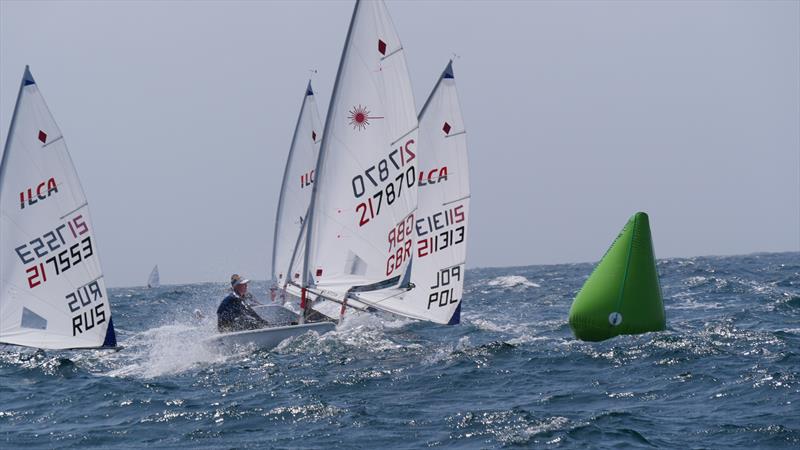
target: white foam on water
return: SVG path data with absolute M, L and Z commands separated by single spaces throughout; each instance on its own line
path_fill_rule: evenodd
M 535 329 L 543 329 L 548 330 L 552 328 L 554 329 L 560 327 L 564 322 L 560 320 L 556 321 L 545 321 L 537 324 L 527 323 L 519 323 L 509 322 L 501 323 L 471 315 L 466 317 L 469 323 L 475 326 L 480 330 L 498 333 L 505 333 L 514 336 L 504 342 L 513 345 L 517 345 L 540 341 L 550 340 L 550 338 L 536 335 Z
M 348 347 L 370 353 L 377 352 L 396 351 L 402 349 L 417 349 L 423 347 L 419 344 L 401 344 L 391 338 L 392 331 L 402 328 L 416 321 L 388 314 L 361 312 L 353 310 L 347 310 L 343 321 L 333 330 L 323 334 L 308 333 L 285 340 L 275 350 L 280 353 L 340 353 L 343 347 Z
M 703 276 L 692 276 L 685 281 L 686 284 L 691 287 L 697 286 L 705 284 L 708 280 L 708 278 Z
M 235 355 L 230 352 L 223 353 L 213 346 L 204 345 L 202 341 L 216 334 L 216 329 L 208 325 L 174 323 L 142 331 L 120 343 L 126 348 L 114 355 L 115 368 L 105 374 L 114 377 L 127 377 L 150 378 L 181 373 L 201 365 L 223 362 Z
M 454 354 L 457 352 L 463 352 L 471 348 L 471 343 L 468 336 L 463 336 L 454 344 L 448 344 L 436 348 L 434 352 L 426 356 L 422 361 L 424 365 L 434 365 L 454 358 Z
M 504 288 L 525 288 L 525 289 L 533 287 L 537 288 L 541 286 L 539 284 L 529 281 L 526 277 L 517 275 L 511 275 L 509 276 L 503 276 L 497 277 L 491 280 L 487 284 L 490 286 L 494 286 Z
M 474 317 L 468 317 L 469 323 L 484 331 L 508 333 L 512 333 L 520 331 L 521 326 L 518 324 L 507 322 L 504 324 L 497 323 L 490 320 Z
M 695 309 L 702 310 L 721 309 L 725 307 L 722 303 L 705 300 L 695 300 L 703 297 L 693 292 L 685 291 L 682 292 L 678 292 L 674 294 L 669 298 L 665 299 L 669 304 L 670 309 L 675 309 L 688 310 Z
M 524 335 L 507 340 L 506 343 L 513 345 L 519 345 L 526 344 L 534 342 L 551 340 L 552 339 L 547 337 L 541 336 L 536 336 L 528 334 L 522 334 Z
M 334 342 L 368 352 L 381 352 L 399 350 L 407 346 L 396 342 L 388 337 L 383 327 L 376 327 L 368 325 L 345 325 L 345 326 L 332 332 L 322 336 L 322 339 Z
M 525 444 L 530 442 L 530 440 L 539 434 L 564 429 L 569 423 L 569 419 L 562 416 L 556 416 L 538 420 L 519 420 L 497 427 L 490 427 L 489 432 L 493 434 L 502 442 L 508 444 Z
M 505 410 L 503 411 L 492 411 L 460 413 L 450 419 L 458 431 L 450 438 L 475 438 L 481 436 L 491 436 L 501 443 L 507 445 L 523 445 L 528 444 L 538 435 L 568 428 L 571 420 L 562 416 L 555 416 L 538 419 L 514 410 Z
M 415 322 L 413 319 L 409 319 L 390 314 L 385 314 L 378 312 L 363 312 L 347 309 L 344 319 L 337 328 L 337 330 L 345 330 L 358 327 L 365 327 L 379 329 L 398 329 Z
M 262 414 L 263 416 L 273 420 L 287 420 L 293 423 L 308 421 L 313 422 L 330 418 L 341 415 L 348 410 L 342 409 L 332 405 L 323 404 L 319 402 L 309 404 L 303 405 L 281 406 L 275 407 Z
M 39 370 L 43 373 L 50 376 L 56 376 L 64 370 L 70 370 L 76 367 L 76 361 L 87 361 L 91 364 L 101 352 L 89 350 L 80 351 L 62 350 L 42 350 L 33 348 L 16 346 L 12 345 L 0 344 L 0 362 L 16 366 L 30 370 Z

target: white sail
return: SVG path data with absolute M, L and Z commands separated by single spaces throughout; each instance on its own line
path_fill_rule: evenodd
M 147 287 L 150 288 L 155 288 L 160 286 L 160 278 L 159 274 L 158 265 L 155 265 L 150 274 L 148 278 Z
M 340 297 L 355 286 L 370 285 L 374 288 L 396 285 L 406 273 L 415 237 L 414 220 L 417 201 L 417 142 L 418 124 L 411 86 L 403 49 L 383 1 L 356 1 L 329 108 L 318 163 L 308 222 L 305 268 L 302 275 L 304 285 L 318 291 L 331 291 Z
M 466 133 L 459 102 L 452 67 L 450 60 L 419 114 L 420 126 L 419 138 L 423 151 L 419 154 L 418 207 L 415 226 L 417 234 L 411 279 L 416 287 L 404 295 L 401 304 L 403 308 L 430 321 L 446 324 L 457 324 L 460 320 L 460 310 L 464 281 L 470 194 Z
M 116 342 L 109 302 L 86 198 L 61 133 L 49 111 L 35 81 L 26 67 L 0 166 L 0 286 L 0 342 L 49 349 L 115 347 Z
M 305 254 L 304 247 L 305 239 L 301 234 L 310 202 L 320 144 L 322 137 L 322 126 L 314 94 L 309 80 L 301 107 L 285 167 L 276 216 L 273 244 L 272 263 L 272 279 L 277 289 L 285 290 L 287 283 L 293 280 L 299 284 Z
M 456 90 L 451 61 L 444 70 L 419 115 L 419 129 L 420 151 L 418 155 L 418 204 L 414 225 L 416 236 L 411 272 L 412 290 L 392 289 L 354 294 L 356 299 L 400 315 L 437 323 L 454 325 L 460 322 L 460 307 L 463 291 L 466 251 L 467 225 L 470 193 L 466 135 Z

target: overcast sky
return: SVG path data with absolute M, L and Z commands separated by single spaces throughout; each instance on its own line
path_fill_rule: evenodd
M 458 54 L 454 67 L 467 129 L 471 164 L 472 212 L 468 254 L 468 267 L 541 264 L 598 260 L 631 214 L 639 210 L 649 212 L 657 257 L 800 250 L 800 2 L 454 2 L 388 1 L 388 6 L 405 48 L 418 108 L 422 104 L 450 56 Z M 143 285 L 152 266 L 159 263 L 163 283 L 223 281 L 234 271 L 256 279 L 267 279 L 275 208 L 285 161 L 310 68 L 319 70 L 313 79 L 321 114 L 325 114 L 352 8 L 353 2 L 182 1 L 46 2 L 1 0 L 0 5 L 0 139 L 5 142 L 23 68 L 28 63 L 68 144 L 89 201 L 106 279 L 111 286 Z

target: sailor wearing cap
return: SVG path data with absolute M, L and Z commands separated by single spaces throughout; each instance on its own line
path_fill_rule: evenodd
M 245 300 L 249 297 L 247 291 L 249 280 L 234 273 L 231 277 L 232 292 L 222 301 L 217 311 L 218 321 L 218 330 L 221 332 L 226 332 L 258 329 L 270 326 L 269 322 L 260 317 Z

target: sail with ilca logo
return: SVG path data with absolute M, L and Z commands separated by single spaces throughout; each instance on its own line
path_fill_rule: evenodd
M 322 134 L 322 126 L 314 93 L 309 80 L 303 99 L 284 172 L 276 215 L 271 263 L 273 285 L 270 291 L 274 301 L 278 296 L 282 302 L 285 298 L 285 291 L 287 283 L 292 280 L 299 281 L 305 255 L 303 234 L 305 219 L 311 197 L 314 176 Z
M 0 343 L 48 349 L 115 348 L 117 344 L 109 302 L 87 201 L 61 132 L 54 120 L 29 70 L 26 66 L 0 166 Z
M 420 128 L 420 142 L 424 150 L 419 153 L 418 204 L 416 224 L 417 237 L 411 280 L 417 287 L 404 296 L 406 307 L 434 322 L 453 325 L 459 323 L 464 281 L 470 194 L 466 133 L 457 92 L 451 60 L 443 72 L 419 114 Z

